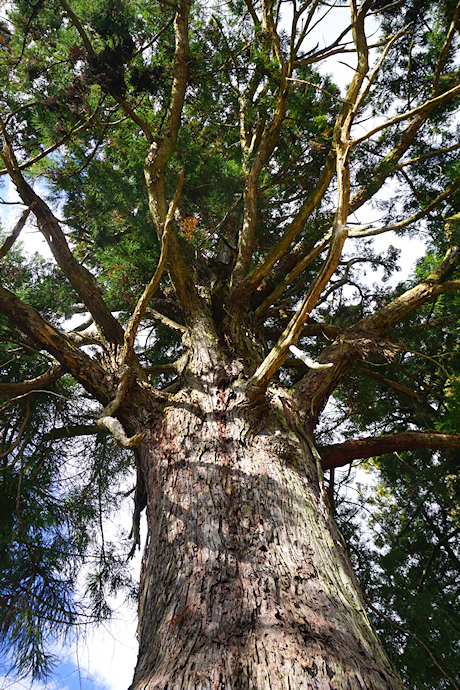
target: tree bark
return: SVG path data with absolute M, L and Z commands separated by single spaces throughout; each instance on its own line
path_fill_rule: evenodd
M 318 471 L 318 455 L 307 437 L 300 432 L 287 395 L 272 390 L 265 406 L 253 410 L 235 376 L 223 372 L 191 381 L 171 398 L 161 414 L 151 415 L 150 438 L 139 447 L 147 494 L 148 538 L 144 554 L 139 597 L 139 655 L 131 690 L 274 690 L 289 689 L 385 690 L 403 688 L 368 621 L 360 591 L 330 512 Z

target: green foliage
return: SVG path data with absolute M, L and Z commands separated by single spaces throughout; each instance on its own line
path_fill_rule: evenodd
M 458 662 L 460 641 L 458 635 L 460 612 L 458 605 L 459 560 L 458 537 L 460 530 L 460 498 L 458 478 L 458 464 L 453 454 L 444 458 L 421 451 L 384 456 L 377 461 L 377 484 L 370 489 L 363 489 L 357 500 L 344 499 L 338 506 L 338 521 L 351 549 L 352 560 L 367 597 L 375 608 L 371 610 L 374 624 L 408 686 L 417 690 L 449 686 L 445 678 L 458 679 L 460 671 Z M 359 525 L 365 515 L 369 531 L 366 541 Z
M 106 597 L 122 584 L 129 592 L 133 587 L 125 568 L 126 555 L 129 549 L 127 541 L 107 542 L 101 532 L 101 519 L 120 507 L 120 488 L 132 472 L 129 461 L 106 436 L 73 438 L 71 432 L 75 424 L 87 423 L 92 414 L 80 389 L 70 377 L 64 377 L 46 389 L 12 398 L 8 396 L 0 396 L 0 422 L 2 433 L 0 441 L 0 626 L 2 651 L 15 655 L 18 674 L 46 680 L 57 658 L 49 651 L 52 642 L 62 638 L 79 621 L 96 622 L 111 613 Z M 39 353 L 31 354 L 31 350 L 18 334 L 11 331 L 3 318 L 0 324 L 2 339 L 0 351 L 0 384 L 29 379 L 45 372 L 50 366 Z M 111 573 L 110 588 L 105 592 L 95 592 L 92 580 L 102 568 Z M 55 428 L 70 430 L 68 439 L 53 439 Z M 84 571 L 89 579 L 86 593 L 80 584 Z M 40 282 L 37 294 L 49 288 Z

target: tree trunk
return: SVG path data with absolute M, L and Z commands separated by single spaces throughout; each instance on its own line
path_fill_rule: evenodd
M 152 420 L 150 440 L 142 448 L 147 497 L 148 538 L 142 568 L 139 607 L 139 655 L 131 690 L 218 690 L 382 689 L 402 687 L 369 623 L 358 586 L 331 515 L 318 474 L 316 453 L 306 437 L 295 429 L 294 416 L 285 412 L 289 401 L 272 392 L 266 405 L 255 410 L 245 403 L 244 392 L 224 377 L 219 381 L 196 380 L 171 398 L 161 418 Z

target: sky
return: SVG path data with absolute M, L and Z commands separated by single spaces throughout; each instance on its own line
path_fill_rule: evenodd
M 136 612 L 134 608 L 129 609 L 120 602 L 115 618 L 111 623 L 89 631 L 83 640 L 83 635 L 68 648 L 57 653 L 60 660 L 51 679 L 44 684 L 18 680 L 12 675 L 7 675 L 5 660 L 0 657 L 0 690 L 92 690 L 126 690 L 131 682 L 137 654 L 136 629 Z M 416 259 L 423 254 L 423 245 L 414 245 L 412 240 L 385 235 L 375 238 L 376 247 L 384 251 L 390 243 L 402 249 L 400 264 L 402 271 L 396 278 L 401 279 L 415 264 Z M 52 257 L 49 249 L 36 228 L 30 222 L 20 236 L 26 252 L 40 251 L 45 257 Z M 23 206 L 7 206 L 0 204 L 0 219 L 4 228 L 9 229 L 22 211 Z M 350 80 L 352 72 L 349 67 L 337 62 L 333 69 L 336 81 L 344 87 Z M 13 186 L 4 179 L 4 186 L 0 188 L 0 199 L 14 201 L 17 197 Z M 362 216 L 369 213 L 368 209 L 360 214 L 359 222 L 370 222 Z M 139 571 L 139 556 L 133 563 L 133 568 Z M 353 58 L 348 56 L 345 62 L 353 66 Z M 339 27 L 333 26 L 334 35 L 340 31 Z M 349 18 L 344 11 L 344 22 Z M 329 66 L 326 71 L 331 72 L 333 66 Z M 371 280 L 376 280 L 372 273 Z M 326 42 L 330 42 L 329 35 Z

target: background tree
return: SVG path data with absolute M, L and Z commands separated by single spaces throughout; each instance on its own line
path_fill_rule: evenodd
M 2 172 L 15 184 L 24 213 L 2 244 L 1 492 L 3 499 L 0 539 L 2 632 L 5 645 L 14 649 L 20 670 L 41 677 L 50 669 L 48 640 L 77 621 L 98 619 L 108 613 L 105 594 L 129 583 L 122 561 L 134 546 L 106 543 L 102 519 L 117 505 L 126 476 L 136 468 L 132 540 L 138 545 L 140 513 L 146 508 L 148 529 L 139 593 L 139 655 L 132 688 L 233 688 L 396 688 L 402 685 L 369 623 L 364 602 L 329 509 L 327 488 L 379 629 L 403 676 L 414 687 L 457 687 L 458 618 L 454 611 L 458 570 L 458 379 L 458 235 L 459 231 L 458 48 L 459 2 L 272 3 L 235 2 L 224 7 L 188 2 L 23 0 L 10 4 L 1 20 Z M 334 491 L 334 469 L 360 457 L 377 466 L 380 478 L 366 504 L 376 538 L 367 545 L 353 524 L 362 513 Z M 397 270 L 397 251 L 390 245 L 378 252 L 369 238 L 387 232 L 420 236 L 428 250 L 411 281 L 396 287 L 386 280 Z M 15 242 L 31 217 L 49 244 L 55 263 L 22 256 Z M 324 73 L 336 57 L 349 65 L 350 83 L 342 93 Z M 87 571 L 87 597 L 77 598 L 80 568 Z M 380 272 L 374 285 L 364 276 L 367 269 Z M 328 39 L 315 41 L 326 20 Z M 321 466 L 329 472 L 329 487 L 323 487 Z M 369 203 L 380 220 L 368 223 Z

